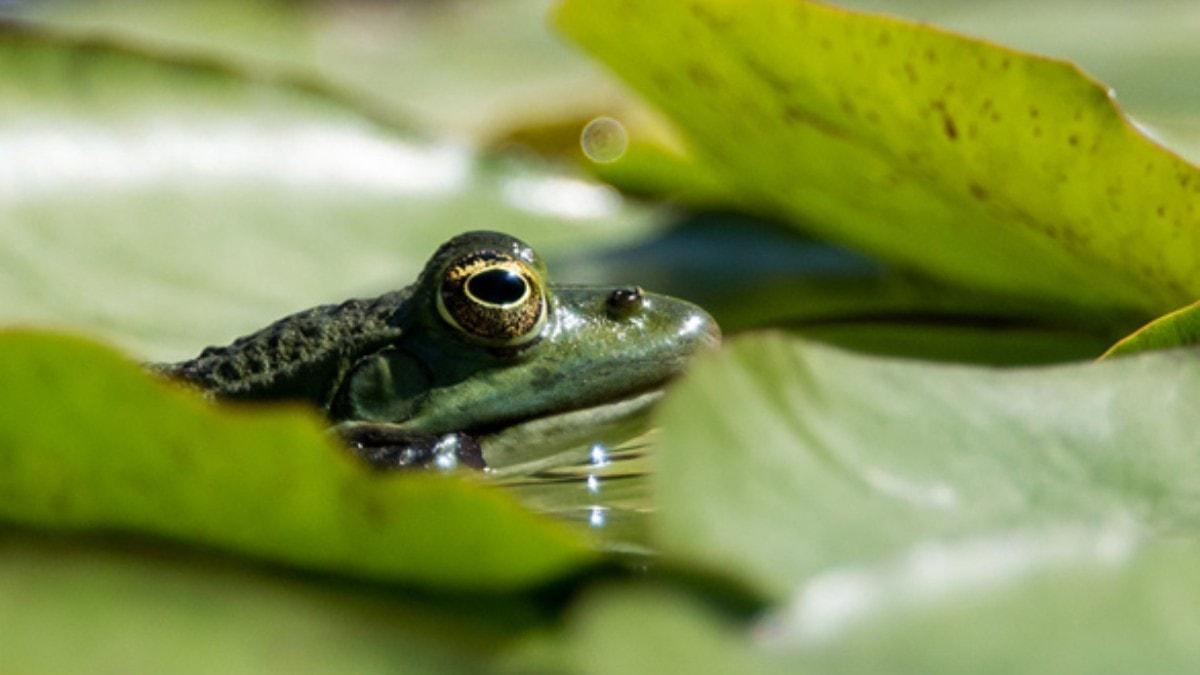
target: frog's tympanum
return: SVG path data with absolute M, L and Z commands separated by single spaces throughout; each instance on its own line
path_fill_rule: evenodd
M 376 297 L 313 308 L 282 319 L 225 347 L 209 347 L 191 361 L 157 366 L 158 371 L 196 385 L 221 399 L 302 400 L 324 410 L 341 436 L 373 465 L 382 467 L 484 465 L 478 438 L 507 427 L 573 412 L 567 419 L 587 421 L 580 413 L 642 400 L 679 372 L 692 352 L 719 342 L 719 330 L 709 315 L 690 303 L 644 292 L 638 288 L 593 288 L 549 285 L 542 261 L 532 248 L 516 238 L 495 232 L 470 232 L 451 239 L 436 251 L 413 286 Z

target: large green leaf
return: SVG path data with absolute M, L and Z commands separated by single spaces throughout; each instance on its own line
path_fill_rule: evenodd
M 637 2 L 566 0 L 557 15 L 558 26 L 607 63 L 676 122 L 697 156 L 742 193 L 789 215 L 809 229 L 958 282 L 1101 307 L 1135 308 L 1148 314 L 1164 311 L 1200 296 L 1199 214 L 1200 170 L 1141 136 L 1117 111 L 1105 89 L 1065 62 L 1027 55 L 918 24 L 792 0 L 770 0 L 749 5 L 721 0 Z
M 1200 160 L 1200 89 L 1178 74 L 1192 68 L 1200 56 L 1200 43 L 1195 38 L 1195 28 L 1200 18 L 1200 6 L 1188 0 L 1153 0 L 1132 5 L 1121 0 L 1009 0 L 1005 2 L 963 2 L 959 0 L 843 0 L 839 5 L 897 14 L 975 35 L 1026 50 L 1070 59 L 1112 87 L 1123 108 L 1141 123 L 1149 123 L 1155 133 L 1192 162 Z
M 714 605 L 664 589 L 604 590 L 575 610 L 570 628 L 556 639 L 528 644 L 510 656 L 515 667 L 587 673 L 672 669 L 702 672 L 1056 672 L 1193 670 L 1200 661 L 1196 529 L 1199 524 L 1200 464 L 1194 445 L 1200 365 L 1190 354 L 1155 353 L 1109 362 L 1006 371 L 859 357 L 776 334 L 740 338 L 696 368 L 664 405 L 655 481 L 662 508 L 652 533 L 667 559 L 747 581 L 775 606 L 751 623 L 714 612 Z
M 404 593 L 392 588 L 354 586 L 301 576 L 275 574 L 211 556 L 185 556 L 160 547 L 152 550 L 124 543 L 50 539 L 6 532 L 0 534 L 0 658 L 5 672 L 25 675 L 86 672 L 223 673 L 474 673 L 513 635 L 537 625 L 538 614 L 529 602 L 507 596 L 459 598 Z
M 1200 525 L 1200 455 L 1195 451 L 1196 399 L 1200 394 L 1200 361 L 1183 352 L 1156 353 L 1108 362 L 1003 371 L 861 357 L 776 334 L 735 340 L 725 351 L 702 362 L 666 400 L 659 416 L 662 429 L 655 475 L 660 508 L 653 539 L 667 556 L 736 575 L 773 597 L 784 598 L 821 574 L 842 565 L 874 564 L 939 542 L 1053 540 L 1059 532 L 1103 531 L 1118 524 L 1136 538 L 1161 529 L 1194 532 Z
M 748 629 L 693 598 L 646 587 L 612 589 L 587 598 L 558 642 L 512 656 L 517 673 L 529 666 L 557 672 L 607 674 L 635 672 L 752 673 L 937 673 L 1194 672 L 1200 665 L 1200 577 L 1195 570 L 1200 551 L 1194 542 L 1159 543 L 1137 552 L 1097 540 L 1071 551 L 1072 542 L 1059 542 L 1057 555 L 1041 559 L 1020 548 L 991 550 L 992 560 L 981 560 L 980 552 L 963 551 L 965 558 L 975 556 L 979 574 L 968 580 L 944 578 L 945 568 L 954 563 L 931 549 L 906 577 L 873 586 L 874 577 L 849 571 L 805 612 L 779 614 Z
M 285 0 L 163 0 L 150 5 L 134 0 L 51 0 L 0 8 L 0 13 L 78 35 L 99 36 L 163 53 L 209 55 L 264 71 L 291 72 L 322 80 L 353 96 L 357 104 L 385 111 L 392 118 L 413 120 L 423 128 L 439 134 L 488 136 L 517 120 L 551 118 L 604 104 L 618 95 L 615 83 L 594 64 L 554 38 L 543 19 L 551 0 L 499 0 L 473 4 L 406 2 L 364 4 L 339 2 L 296 3 Z
M 964 2 L 960 0 L 842 0 L 839 5 L 916 19 L 1030 51 L 1071 60 L 1112 87 L 1123 109 L 1137 120 L 1138 125 L 1192 162 L 1200 161 L 1200 90 L 1190 79 L 1178 77 L 1200 59 L 1200 41 L 1193 39 L 1200 6 L 1187 0 L 1148 0 L 1134 6 L 1121 0 L 1009 0 L 1005 2 Z M 643 136 L 642 131 L 630 128 L 634 138 L 627 155 L 615 163 L 593 165 L 597 173 L 615 184 L 631 190 L 666 195 L 692 203 L 738 204 L 737 194 L 708 175 L 707 167 Z M 763 208 L 753 202 L 742 207 Z
M 576 570 L 596 557 L 577 532 L 529 513 L 499 490 L 455 477 L 374 472 L 329 438 L 314 415 L 300 409 L 215 410 L 191 392 L 157 382 L 107 349 L 79 339 L 27 332 L 6 332 L 0 340 L 0 519 L 46 530 L 126 531 L 150 533 L 303 567 L 379 579 L 478 589 L 524 587 Z
M 0 31 L 0 315 L 0 323 L 55 323 L 88 330 L 155 360 L 190 356 L 207 344 L 224 342 L 299 308 L 408 285 L 440 241 L 468 229 L 499 229 L 527 239 L 547 254 L 591 244 L 624 242 L 661 219 L 655 209 L 629 207 L 612 189 L 515 161 L 488 160 L 457 143 L 419 142 L 307 86 L 276 79 L 250 77 L 214 63 L 157 59 L 121 48 L 9 28 Z

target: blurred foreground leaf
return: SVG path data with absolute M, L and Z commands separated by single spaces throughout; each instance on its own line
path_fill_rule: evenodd
M 661 506 L 653 537 L 668 560 L 746 581 L 777 606 L 750 627 L 715 613 L 712 605 L 657 589 L 606 590 L 578 608 L 567 632 L 512 654 L 515 664 L 580 673 L 610 673 L 670 668 L 719 672 L 955 672 L 985 670 L 1030 672 L 1190 670 L 1200 663 L 1196 529 L 1200 524 L 1200 461 L 1194 451 L 1195 400 L 1200 391 L 1200 361 L 1179 352 L 1150 354 L 1104 363 L 1004 371 L 860 357 L 779 335 L 743 337 L 701 363 L 669 397 L 659 416 L 662 427 L 655 479 Z
M 1156 314 L 1200 296 L 1200 169 L 1156 146 L 1127 123 L 1102 88 L 1068 63 L 1029 55 L 898 19 L 854 13 L 810 2 L 771 0 L 750 7 L 725 0 L 637 2 L 566 0 L 557 14 L 558 25 L 674 119 L 697 158 L 746 195 L 785 213 L 807 229 L 951 280 L 997 291 L 1053 298 L 1099 308 L 1126 308 Z
M 73 338 L 26 332 L 0 333 L 0 508 L 0 519 L 44 530 L 122 531 L 154 534 L 307 568 L 385 580 L 469 589 L 504 589 L 538 584 L 573 571 L 595 559 L 583 539 L 565 526 L 532 515 L 507 495 L 466 479 L 425 474 L 407 475 L 372 471 L 328 438 L 315 416 L 298 409 L 218 410 L 170 384 L 158 383 L 107 349 Z
M 873 565 L 944 548 L 1011 550 L 1014 555 L 1057 556 L 1056 542 L 1110 538 L 1129 543 L 1162 531 L 1200 532 L 1200 455 L 1195 450 L 1195 430 L 1200 421 L 1200 360 L 1181 352 L 1157 353 L 1099 363 L 1010 370 L 959 367 L 857 356 L 779 335 L 735 339 L 723 352 L 699 363 L 660 409 L 661 436 L 655 474 L 659 508 L 653 539 L 666 556 L 734 574 L 778 600 L 810 588 L 845 565 Z
M 535 624 L 537 617 L 526 602 L 506 597 L 443 598 L 401 593 L 394 589 L 335 584 L 325 580 L 272 573 L 208 556 L 183 556 L 174 551 L 75 539 L 68 541 L 5 532 L 0 534 L 0 648 L 5 672 L 24 674 L 78 672 L 224 673 L 475 673 L 514 634 Z
M 1200 550 L 1194 543 L 1172 542 L 1153 545 L 1140 552 L 1062 559 L 1049 566 L 1026 566 L 1020 550 L 1000 557 L 1015 562 L 1009 576 L 981 579 L 965 588 L 940 583 L 936 576 L 915 576 L 905 582 L 928 591 L 923 601 L 879 611 L 897 589 L 871 587 L 871 579 L 845 578 L 839 604 L 829 604 L 822 618 L 836 623 L 839 611 L 866 610 L 864 620 L 849 626 L 834 623 L 832 632 L 792 633 L 794 619 L 812 619 L 816 616 L 778 616 L 747 631 L 692 598 L 645 587 L 613 589 L 593 595 L 577 609 L 562 641 L 538 655 L 513 660 L 563 672 L 598 675 L 634 672 L 856 673 L 877 672 L 922 674 L 976 672 L 1058 673 L 1071 672 L 1194 672 L 1200 665 L 1200 577 L 1195 570 Z M 930 555 L 928 573 L 935 573 L 938 560 Z

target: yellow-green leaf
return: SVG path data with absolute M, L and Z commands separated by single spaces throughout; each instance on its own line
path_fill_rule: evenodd
M 301 409 L 218 410 L 170 384 L 159 383 L 106 348 L 76 338 L 31 332 L 0 332 L 0 519 L 46 530 L 124 531 L 154 534 L 308 568 L 381 579 L 470 588 L 508 588 L 540 583 L 590 562 L 595 557 L 577 532 L 523 510 L 510 496 L 472 481 L 434 475 L 407 475 L 373 472 L 329 440 L 317 418 Z
M 692 597 L 649 585 L 618 587 L 589 595 L 575 610 L 558 643 L 543 646 L 541 653 L 522 652 L 515 672 L 567 672 L 591 675 L 621 675 L 632 672 L 743 673 L 792 675 L 881 673 L 927 675 L 942 673 L 1191 673 L 1200 668 L 1200 579 L 1196 564 L 1200 551 L 1193 540 L 1155 542 L 1138 551 L 1117 550 L 1108 542 L 1098 542 L 1094 556 L 1072 556 L 1060 542 L 1053 556 L 1037 559 L 1019 546 L 1000 552 L 965 583 L 944 573 L 948 562 L 935 547 L 915 556 L 910 575 L 890 586 L 857 569 L 846 570 L 812 596 L 747 628 Z
M 130 541 L 52 537 L 0 531 L 0 664 L 5 672 L 29 675 L 68 673 L 247 673 L 282 672 L 311 675 L 319 673 L 477 673 L 497 649 L 531 626 L 537 617 L 527 600 L 509 595 L 460 598 L 406 592 L 374 585 L 341 583 L 333 578 L 272 572 L 259 565 L 236 563 L 219 556 L 186 554 L 173 548 L 130 545 Z
M 1154 320 L 1118 342 L 1102 355 L 1102 358 L 1127 355 L 1147 350 L 1166 349 L 1200 344 L 1200 301 L 1187 306 Z
M 698 158 L 747 195 L 786 213 L 803 227 L 952 280 L 1001 291 L 1055 298 L 1080 304 L 1160 313 L 1200 296 L 1200 170 L 1143 137 L 1117 110 L 1106 89 L 1066 62 L 1034 56 L 903 20 L 847 11 L 803 0 L 764 0 L 751 4 L 726 0 L 565 0 L 556 16 L 560 28 L 606 63 L 675 121 Z

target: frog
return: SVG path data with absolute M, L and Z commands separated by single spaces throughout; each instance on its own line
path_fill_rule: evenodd
M 488 469 L 480 439 L 517 427 L 557 431 L 639 412 L 657 403 L 666 384 L 681 374 L 694 355 L 720 344 L 722 334 L 714 318 L 693 303 L 634 287 L 550 284 L 544 260 L 529 244 L 505 233 L 479 230 L 456 235 L 437 248 L 412 285 L 374 297 L 348 300 L 296 312 L 226 345 L 207 347 L 191 360 L 153 365 L 154 371 L 199 389 L 208 397 L 228 401 L 297 401 L 320 409 L 334 434 L 371 467 L 382 469 Z

